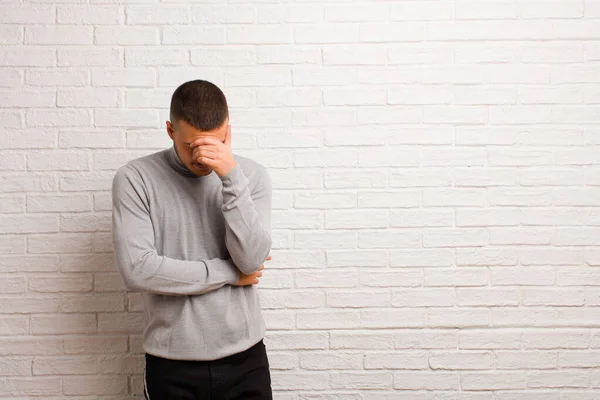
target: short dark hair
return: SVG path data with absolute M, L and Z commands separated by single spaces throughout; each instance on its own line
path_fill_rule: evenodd
M 220 127 L 225 122 L 229 115 L 227 101 L 225 96 L 221 89 L 214 84 L 204 80 L 194 80 L 183 83 L 175 90 L 172 96 L 170 108 L 170 117 L 172 123 L 182 120 L 194 127 L 203 131 L 209 131 Z

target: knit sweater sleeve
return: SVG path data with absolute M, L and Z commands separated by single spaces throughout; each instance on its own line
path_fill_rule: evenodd
M 272 190 L 271 179 L 266 169 L 259 165 L 252 186 L 239 165 L 222 177 L 223 186 L 222 190 L 223 198 L 222 212 L 226 222 L 226 245 L 233 261 L 240 271 L 246 274 L 250 274 L 258 270 L 263 264 L 271 249 L 271 237 L 270 233 Z

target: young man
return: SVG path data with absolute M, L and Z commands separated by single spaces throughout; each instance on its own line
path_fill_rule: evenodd
M 118 170 L 113 180 L 113 239 L 118 269 L 128 289 L 142 292 L 147 318 L 143 339 L 146 362 L 145 375 L 145 397 L 151 400 L 229 400 L 272 399 L 269 365 L 263 340 L 265 328 L 256 287 L 270 249 L 271 180 L 265 168 L 252 160 L 232 154 L 228 107 L 223 91 L 210 82 L 198 80 L 184 83 L 173 93 L 167 131 L 174 143 L 173 147 L 132 161 Z

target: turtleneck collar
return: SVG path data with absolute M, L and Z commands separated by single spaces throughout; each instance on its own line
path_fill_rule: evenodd
M 203 178 L 203 176 L 199 176 L 191 172 L 185 165 L 181 160 L 178 154 L 174 145 L 166 151 L 165 155 L 168 163 L 172 167 L 179 173 L 187 177 L 194 178 Z

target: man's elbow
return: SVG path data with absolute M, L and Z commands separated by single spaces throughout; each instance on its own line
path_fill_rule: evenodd
M 150 255 L 146 254 L 135 261 L 128 261 L 121 264 L 119 270 L 123 283 L 127 290 L 140 292 L 148 290 L 148 275 L 144 274 L 143 271 L 144 263 Z
M 142 290 L 141 286 L 137 280 L 130 276 L 125 275 L 121 274 L 122 281 L 125 288 L 129 291 L 140 291 Z
M 145 289 L 142 278 L 138 272 L 137 274 L 135 270 L 132 266 L 132 269 L 129 269 L 128 272 L 121 271 L 121 277 L 124 285 L 127 290 L 132 291 L 144 291 Z
M 235 264 L 238 268 L 243 274 L 248 275 L 252 274 L 256 272 L 262 267 L 263 263 L 249 262 L 248 260 L 244 260 L 237 263 Z
M 256 237 L 254 242 L 242 246 L 241 244 L 233 251 L 229 250 L 232 260 L 238 269 L 243 273 L 247 275 L 251 274 L 259 270 L 263 266 L 265 261 L 271 250 L 271 245 L 272 241 L 269 233 L 265 232 L 260 238 Z
M 245 274 L 249 275 L 261 269 L 270 251 L 270 245 L 265 250 L 258 252 L 254 255 L 249 256 L 237 261 L 237 263 L 235 259 L 234 262 L 240 271 Z

